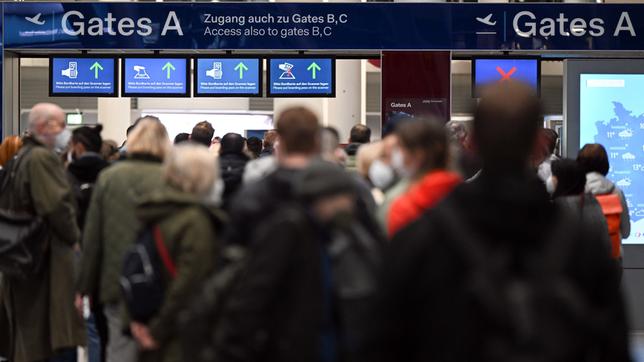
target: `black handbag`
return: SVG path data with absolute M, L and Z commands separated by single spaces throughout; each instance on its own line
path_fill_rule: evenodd
M 0 272 L 9 277 L 24 279 L 37 274 L 40 270 L 45 259 L 47 248 L 47 228 L 42 218 L 23 212 L 15 211 L 0 207 Z M 11 193 L 16 171 L 21 161 L 30 150 L 30 147 L 7 163 L 3 177 L 0 183 L 1 194 L 5 197 Z
M 45 225 L 40 217 L 35 217 L 31 215 L 14 213 L 10 211 L 0 209 L 0 272 L 7 276 L 24 279 L 29 277 L 38 273 L 43 263 L 46 252 L 46 245 L 47 231 Z

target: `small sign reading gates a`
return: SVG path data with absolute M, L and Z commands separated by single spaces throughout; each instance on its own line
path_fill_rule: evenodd
M 92 57 L 93 58 L 74 57 L 53 57 L 49 59 L 50 65 L 49 67 L 50 71 L 49 94 L 52 96 L 117 96 L 116 58 Z
M 262 97 L 262 77 L 263 73 L 262 68 L 263 60 L 260 58 L 197 58 L 195 61 L 195 77 L 194 96 L 215 96 L 222 97 L 227 96 L 258 97 Z
M 268 77 L 269 81 L 268 92 L 268 97 L 335 97 L 335 59 L 329 57 L 325 58 L 299 57 L 297 58 L 270 58 L 268 61 Z
M 123 96 L 180 97 L 184 97 L 188 96 L 189 90 L 189 59 L 185 58 L 147 58 L 143 57 L 137 58 L 124 58 L 121 63 L 122 91 Z

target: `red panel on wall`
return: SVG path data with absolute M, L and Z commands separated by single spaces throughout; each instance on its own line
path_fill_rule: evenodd
M 450 116 L 451 76 L 451 52 L 382 52 L 382 108 L 383 130 L 386 129 L 387 120 L 391 117 L 401 113 L 406 113 L 415 117 L 434 117 L 445 122 L 449 121 Z

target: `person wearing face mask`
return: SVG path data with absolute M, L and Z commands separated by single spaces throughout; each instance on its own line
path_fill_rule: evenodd
M 393 202 L 388 219 L 388 232 L 391 237 L 401 229 L 416 219 L 426 210 L 437 204 L 455 188 L 462 180 L 458 174 L 447 171 L 448 153 L 449 146 L 445 129 L 435 121 L 417 120 L 401 125 L 398 131 L 400 145 L 399 150 L 393 157 L 393 162 L 398 168 L 400 173 L 413 181 L 409 190 Z
M 383 187 L 384 199 L 376 213 L 376 218 L 382 231 L 387 235 L 387 224 L 391 207 L 394 201 L 408 190 L 410 184 L 410 180 L 399 173 L 400 166 L 402 159 L 399 148 L 399 138 L 396 131 L 399 126 L 414 119 L 410 115 L 402 114 L 397 117 L 389 119 L 383 133 L 383 151 L 381 156 L 375 167 L 382 169 L 378 172 L 383 174 L 381 182 Z
M 65 126 L 65 113 L 58 105 L 47 103 L 41 103 L 34 106 L 29 113 L 29 135 L 23 138 L 24 144 L 12 166 L 15 172 L 10 182 L 0 195 L 0 208 L 42 217 L 48 231 L 42 246 L 45 251 L 43 263 L 38 273 L 19 280 L 5 274 L 0 292 L 0 354 L 15 362 L 44 361 L 76 361 L 76 346 L 85 345 L 85 337 L 83 321 L 74 308 L 73 290 L 74 266 L 74 247 L 80 239 L 80 232 L 77 225 L 73 196 L 61 159 L 52 151 L 65 148 L 69 137 Z
M 356 197 L 355 184 L 350 175 L 336 165 L 322 161 L 313 161 L 299 176 L 294 186 L 297 199 L 280 207 L 280 212 L 274 212 L 255 232 L 255 241 L 250 247 L 246 268 L 223 309 L 215 340 L 216 360 L 222 362 L 236 361 L 261 362 L 340 361 L 347 346 L 337 298 L 337 288 L 330 246 L 335 232 L 346 230 L 353 224 Z

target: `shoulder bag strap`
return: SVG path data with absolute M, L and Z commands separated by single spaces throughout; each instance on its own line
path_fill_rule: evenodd
M 5 171 L 6 173 L 0 185 L 0 194 L 5 194 L 9 186 L 13 184 L 18 169 L 26 155 L 31 152 L 34 146 L 27 145 L 23 145 L 9 161 L 5 165 Z
M 157 250 L 162 261 L 172 279 L 176 278 L 176 267 L 167 249 L 162 236 L 160 228 L 157 224 L 154 228 L 154 237 Z

